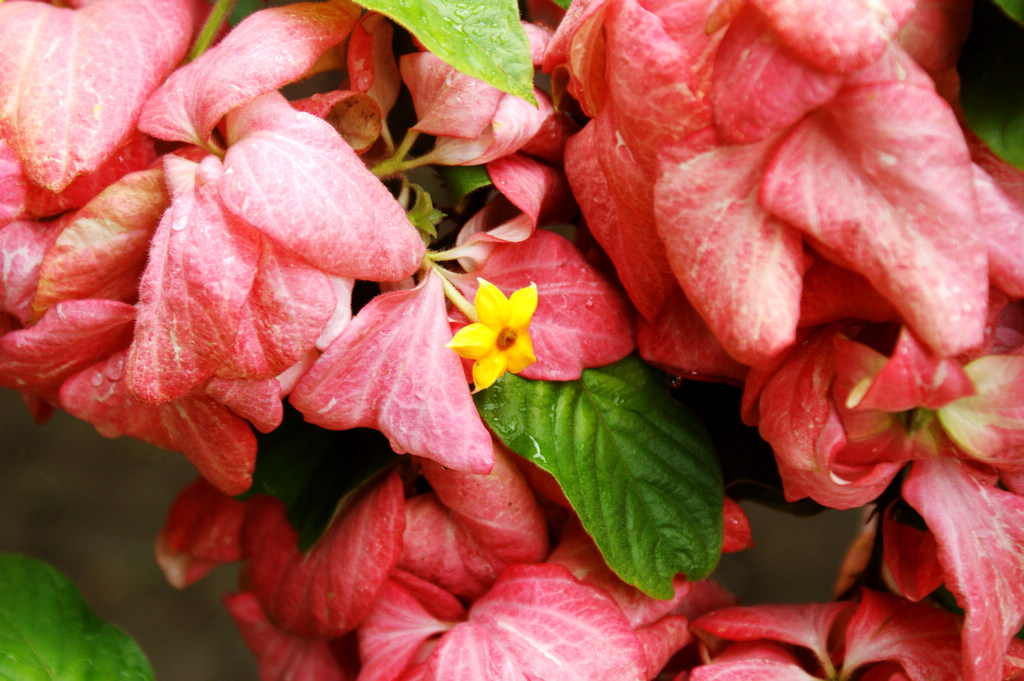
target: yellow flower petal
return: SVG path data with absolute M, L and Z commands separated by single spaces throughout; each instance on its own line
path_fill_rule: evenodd
M 515 291 L 510 298 L 510 311 L 507 325 L 518 331 L 527 329 L 538 304 L 538 291 L 535 283 L 531 283 L 530 286 Z
M 476 360 L 483 358 L 494 351 L 496 343 L 497 333 L 493 328 L 481 323 L 472 323 L 459 330 L 446 346 L 464 358 Z
M 483 390 L 489 387 L 499 378 L 504 374 L 507 368 L 507 360 L 506 353 L 496 352 L 491 355 L 476 361 L 473 366 L 473 375 L 475 391 Z
M 480 322 L 499 331 L 508 324 L 510 308 L 508 299 L 497 287 L 483 279 L 478 278 L 479 287 L 474 301 L 474 305 Z
M 504 353 L 507 359 L 508 371 L 514 373 L 518 373 L 536 361 L 534 353 L 531 339 L 528 333 L 524 330 L 519 332 L 515 343 Z

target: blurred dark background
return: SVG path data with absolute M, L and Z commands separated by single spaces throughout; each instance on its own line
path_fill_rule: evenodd
M 44 559 L 69 576 L 98 615 L 122 628 L 140 644 L 160 681 L 257 681 L 255 663 L 221 604 L 221 597 L 236 590 L 237 566 L 224 566 L 183 592 L 168 586 L 153 557 L 153 543 L 175 494 L 196 476 L 195 470 L 181 454 L 160 450 L 128 438 L 105 439 L 90 426 L 58 411 L 44 427 L 35 425 L 17 392 L 0 388 L 0 550 Z M 860 525 L 860 512 L 827 512 L 808 518 L 797 518 L 745 502 L 758 546 L 745 552 L 724 556 L 715 576 L 747 604 L 763 602 L 808 602 L 830 600 L 837 568 Z

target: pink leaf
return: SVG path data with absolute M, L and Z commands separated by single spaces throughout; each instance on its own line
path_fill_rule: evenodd
M 351 677 L 337 661 L 327 641 L 310 639 L 287 632 L 275 625 L 262 609 L 256 597 L 250 592 L 224 596 L 225 607 L 236 624 L 245 643 L 256 655 L 260 681 L 350 681 Z
M 613 601 L 601 591 L 576 581 L 563 566 L 555 565 L 517 565 L 507 569 L 487 595 L 474 603 L 469 614 L 469 624 L 485 628 L 492 645 L 499 646 L 527 677 L 555 681 L 641 681 L 646 668 L 643 650 L 632 629 Z
M 937 544 L 934 536 L 930 531 L 918 529 L 898 520 L 894 516 L 894 506 L 890 505 L 885 511 L 883 518 L 883 540 L 885 564 L 899 592 L 910 600 L 916 602 L 926 597 L 941 585 L 944 580 L 942 569 L 937 560 Z
M 168 582 L 176 588 L 183 589 L 200 579 L 220 563 L 242 561 L 241 533 L 246 510 L 246 504 L 235 500 L 209 483 L 205 478 L 199 477 L 176 496 L 156 541 L 156 558 Z
M 547 93 L 536 89 L 534 93 L 538 103 L 536 107 L 517 96 L 503 94 L 489 124 L 478 137 L 470 139 L 459 137 L 438 137 L 428 157 L 435 163 L 445 165 L 476 165 L 488 163 L 523 149 L 534 137 L 548 118 L 556 114 Z
M 54 303 L 71 298 L 106 298 L 133 303 L 137 297 L 138 285 L 145 265 L 149 243 L 169 202 L 162 170 L 156 168 L 131 174 L 108 187 L 68 219 L 52 247 L 47 252 L 42 263 L 38 289 L 33 300 L 33 315 L 37 318 Z
M 183 0 L 155 0 L 143 3 L 120 0 L 98 0 L 79 10 L 62 9 L 45 3 L 6 3 L 0 10 L 0 133 L 22 161 L 26 176 L 35 184 L 54 192 L 63 190 L 77 175 L 93 171 L 132 134 L 142 103 L 184 55 L 192 30 L 191 4 Z
M 794 663 L 769 659 L 749 659 L 747 660 L 729 661 L 700 666 L 693 670 L 690 676 L 690 681 L 813 681 L 819 678 L 809 674 Z
M 915 0 L 841 0 L 824 5 L 812 0 L 754 0 L 754 4 L 764 13 L 783 41 L 801 57 L 820 69 L 844 74 L 865 66 L 880 57 L 901 27 L 912 16 Z
M 431 637 L 444 632 L 454 626 L 453 622 L 439 621 L 408 591 L 398 583 L 389 579 L 381 588 L 371 610 L 358 629 L 361 664 L 360 681 L 392 681 L 399 676 L 424 642 Z
M 0 136 L 0 228 L 24 212 L 29 184 L 23 173 L 20 160 Z
M 422 677 L 423 681 L 477 681 L 484 678 L 490 681 L 532 681 L 523 672 L 510 652 L 491 638 L 489 629 L 473 622 L 466 622 L 458 625 L 442 638 L 428 660 Z
M 493 445 L 472 400 L 459 357 L 443 346 L 453 337 L 447 319 L 442 283 L 436 275 L 430 273 L 417 288 L 380 295 L 363 308 L 297 385 L 290 399 L 309 421 L 327 428 L 341 430 L 358 427 L 373 427 L 387 435 L 395 452 L 408 452 L 434 460 L 451 469 L 485 474 L 493 466 Z
M 287 631 L 310 638 L 336 638 L 355 628 L 369 612 L 378 592 L 398 559 L 404 522 L 402 484 L 396 470 L 363 490 L 341 510 L 318 543 L 305 555 L 297 550 L 297 534 L 287 520 L 283 503 L 275 498 L 261 496 L 251 499 L 243 539 L 253 591 L 273 621 Z
M 393 27 L 388 18 L 381 14 L 371 12 L 364 15 L 353 30 L 348 42 L 348 55 L 347 64 L 351 86 L 355 90 L 366 93 L 378 103 L 383 117 L 386 118 L 397 99 L 402 85 L 400 72 L 392 48 Z
M 278 427 L 283 420 L 282 387 L 278 379 L 232 380 L 214 377 L 206 384 L 205 391 L 207 395 L 230 409 L 236 414 L 249 421 L 259 432 L 268 433 Z
M 207 146 L 210 142 L 213 129 L 224 115 L 239 105 L 302 77 L 322 54 L 345 39 L 359 18 L 360 8 L 344 0 L 322 3 L 307 2 L 265 9 L 252 14 L 236 27 L 219 43 L 190 64 L 174 72 L 148 101 L 139 121 L 139 129 L 158 138 Z
M 620 359 L 634 350 L 632 310 L 618 289 L 587 262 L 571 242 L 552 232 L 541 230 L 524 242 L 498 246 L 484 265 L 471 273 L 457 277 L 456 284 L 468 299 L 474 299 L 477 286 L 476 277 L 483 278 L 508 293 L 536 282 L 539 291 L 538 305 L 529 329 L 537 362 L 520 372 L 526 378 L 548 380 L 573 380 L 579 378 L 584 368 L 604 366 Z
M 548 554 L 548 541 L 546 520 L 530 488 L 512 460 L 515 455 L 496 447 L 494 466 L 488 475 L 480 475 L 449 470 L 430 460 L 423 462 L 423 471 L 434 492 L 423 500 L 410 499 L 407 515 L 408 520 L 400 567 L 440 586 L 459 597 L 474 599 L 484 594 L 503 570 L 511 564 L 539 562 Z
M 242 309 L 234 348 L 217 372 L 220 377 L 249 379 L 274 377 L 296 363 L 308 351 L 315 347 L 317 340 L 335 311 L 336 302 L 331 284 L 326 275 L 265 239 L 260 250 L 256 274 L 247 300 Z
M 956 618 L 950 613 L 929 605 L 909 603 L 897 597 L 864 589 L 861 596 L 861 601 L 846 627 L 846 651 L 843 662 L 843 670 L 846 675 L 862 665 L 890 660 L 899 662 L 909 678 L 915 681 L 957 681 L 961 672 L 960 637 Z
M 749 369 L 735 360 L 724 349 L 681 290 L 677 288 L 675 293 L 668 301 L 659 317 L 653 323 L 640 316 L 637 322 L 637 344 L 640 355 L 645 361 L 674 374 L 700 379 L 719 380 L 741 383 Z
M 164 214 L 150 247 L 149 260 L 140 285 L 139 313 L 128 366 L 127 381 L 131 392 L 141 400 L 155 404 L 182 397 L 211 376 L 233 348 L 244 305 L 254 280 L 260 244 L 250 229 L 222 210 L 215 190 L 223 169 L 216 157 L 207 157 L 201 165 L 169 155 L 165 161 L 165 173 L 174 199 L 171 208 Z
M 71 375 L 126 347 L 131 339 L 135 310 L 128 304 L 107 300 L 65 301 L 52 308 L 36 325 L 0 335 L 0 385 L 37 393 L 55 403 L 61 383 Z
M 978 393 L 952 402 L 937 413 L 945 430 L 961 450 L 973 457 L 992 464 L 1018 469 L 1024 444 L 1024 385 L 1020 382 L 1024 372 L 1024 354 L 982 356 L 964 366 L 964 372 Z
M 420 52 L 401 56 L 399 66 L 403 80 L 411 92 L 418 120 L 414 128 L 418 132 L 439 136 L 474 139 L 481 135 L 491 124 L 503 95 L 501 91 L 471 76 L 465 75 L 429 52 Z
M 779 41 L 764 17 L 754 6 L 748 4 L 733 21 L 717 52 L 713 77 L 713 102 L 716 128 L 725 141 L 739 143 L 759 141 L 794 124 L 807 113 L 829 100 L 840 87 L 842 79 L 838 74 L 821 72 L 798 57 Z
M 123 378 L 126 354 L 122 352 L 67 379 L 61 388 L 60 404 L 69 413 L 94 425 L 101 434 L 107 437 L 127 435 L 160 447 L 181 451 L 212 484 L 227 494 L 240 494 L 249 488 L 256 457 L 256 440 L 247 422 L 207 397 L 191 396 L 156 406 L 137 401 L 130 394 Z
M 646 627 L 637 630 L 636 635 L 642 646 L 646 661 L 644 679 L 655 679 L 671 658 L 692 640 L 687 618 L 677 615 L 669 615 Z
M 421 237 L 406 217 L 404 210 L 330 125 L 316 117 L 293 110 L 281 95 L 273 92 L 233 111 L 228 117 L 229 147 L 219 188 L 222 203 L 232 214 L 256 227 L 282 247 L 290 250 L 328 274 L 378 281 L 398 281 L 411 275 L 418 268 L 425 249 Z
M 653 210 L 653 183 L 638 166 L 626 147 L 615 144 L 615 132 L 608 114 L 603 114 L 589 123 L 567 142 L 565 153 L 565 172 L 591 232 L 615 265 L 617 275 L 637 309 L 650 321 L 655 321 L 678 285 L 665 254 L 665 249 L 655 226 Z
M 903 488 L 903 496 L 923 517 L 936 538 L 939 548 L 938 559 L 945 573 L 946 585 L 967 613 L 963 628 L 964 678 L 968 681 L 994 681 L 1000 678 L 1002 659 L 1011 638 L 1024 621 L 1024 500 L 1013 494 L 978 482 L 960 461 L 945 459 L 934 459 L 915 462 Z
M 757 199 L 763 167 L 775 149 L 776 140 L 770 139 L 751 145 L 719 147 L 696 156 L 686 146 L 662 152 L 661 175 L 655 190 L 655 208 L 658 228 L 677 279 L 688 298 L 730 355 L 745 365 L 765 367 L 795 340 L 804 266 L 801 236 L 796 230 L 763 210 Z
M 43 257 L 61 232 L 61 223 L 41 223 L 17 220 L 0 227 L 0 313 L 7 312 L 24 324 L 31 322 L 31 302 L 37 291 Z
M 933 350 L 947 356 L 961 352 L 982 341 L 988 293 L 986 247 L 979 237 L 970 159 L 958 124 L 947 103 L 931 90 L 900 81 L 843 90 L 827 108 L 808 116 L 784 142 L 766 173 L 760 199 L 766 208 L 802 229 L 826 257 L 865 276 Z

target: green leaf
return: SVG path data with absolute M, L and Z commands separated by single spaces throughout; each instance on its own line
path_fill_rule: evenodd
M 424 0 L 413 2 L 406 0 L 357 0 L 357 4 L 384 14 L 414 34 L 428 50 L 460 71 L 484 81 L 501 90 L 520 97 L 536 106 L 533 90 L 533 69 L 527 35 L 521 24 L 517 0 Z
M 409 183 L 415 197 L 414 204 L 407 214 L 408 219 L 420 233 L 432 238 L 437 236 L 437 225 L 445 217 L 444 213 L 434 208 L 431 195 L 419 185 Z
M 229 22 L 232 27 L 236 26 L 243 20 L 253 13 L 267 7 L 267 0 L 237 0 L 232 9 L 229 16 Z
M 561 8 L 567 10 L 571 4 L 572 0 L 553 0 L 554 3 Z
M 477 166 L 440 166 L 436 169 L 448 188 L 453 206 L 458 207 L 462 204 L 464 198 L 472 192 L 482 188 L 491 186 L 493 183 L 484 165 Z
M 961 101 L 970 128 L 1001 158 L 1019 168 L 1024 169 L 1024 91 L 1021 66 L 1024 62 L 1024 28 L 1009 18 L 990 2 L 977 2 L 975 8 L 971 34 L 964 47 L 960 63 Z
M 563 382 L 533 381 L 507 374 L 490 388 L 475 395 L 477 406 L 488 425 L 509 448 L 554 475 L 611 569 L 625 581 L 658 598 L 671 598 L 673 576 L 682 571 L 691 581 L 703 578 L 713 571 L 721 552 L 723 491 L 720 471 L 709 436 L 695 416 L 668 395 L 663 376 L 632 356 L 607 367 L 585 370 L 580 380 Z
M 1024 24 L 1024 0 L 994 0 L 997 5 L 1010 17 L 1013 18 L 1016 22 Z
M 245 500 L 255 493 L 270 494 L 286 503 L 288 519 L 299 535 L 299 551 L 306 551 L 315 545 L 346 501 L 382 472 L 389 469 L 398 459 L 385 436 L 373 429 L 355 429 L 343 431 L 330 431 L 304 422 L 300 413 L 288 406 L 283 424 L 272 432 L 258 436 L 258 455 L 251 488 L 238 498 Z
M 18 681 L 152 681 L 153 673 L 145 657 L 131 638 L 119 629 L 99 619 L 85 603 L 76 587 L 62 574 L 42 561 L 17 555 L 0 554 L 0 679 Z

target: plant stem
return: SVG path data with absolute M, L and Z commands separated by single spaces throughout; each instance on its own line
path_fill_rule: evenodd
M 430 260 L 430 266 L 435 273 L 440 277 L 443 285 L 445 295 L 452 303 L 469 321 L 474 323 L 479 322 L 479 318 L 474 307 L 468 301 L 457 289 L 448 278 L 449 271 Z M 429 251 L 426 259 L 429 259 Z
M 192 61 L 197 58 L 209 48 L 227 15 L 231 12 L 238 0 L 218 0 L 210 12 L 196 40 L 186 58 L 186 63 Z
M 393 154 L 370 169 L 373 174 L 380 178 L 389 176 L 415 166 L 415 160 L 408 163 L 405 162 L 405 157 L 415 142 L 420 133 L 410 129 L 406 133 L 402 141 Z

